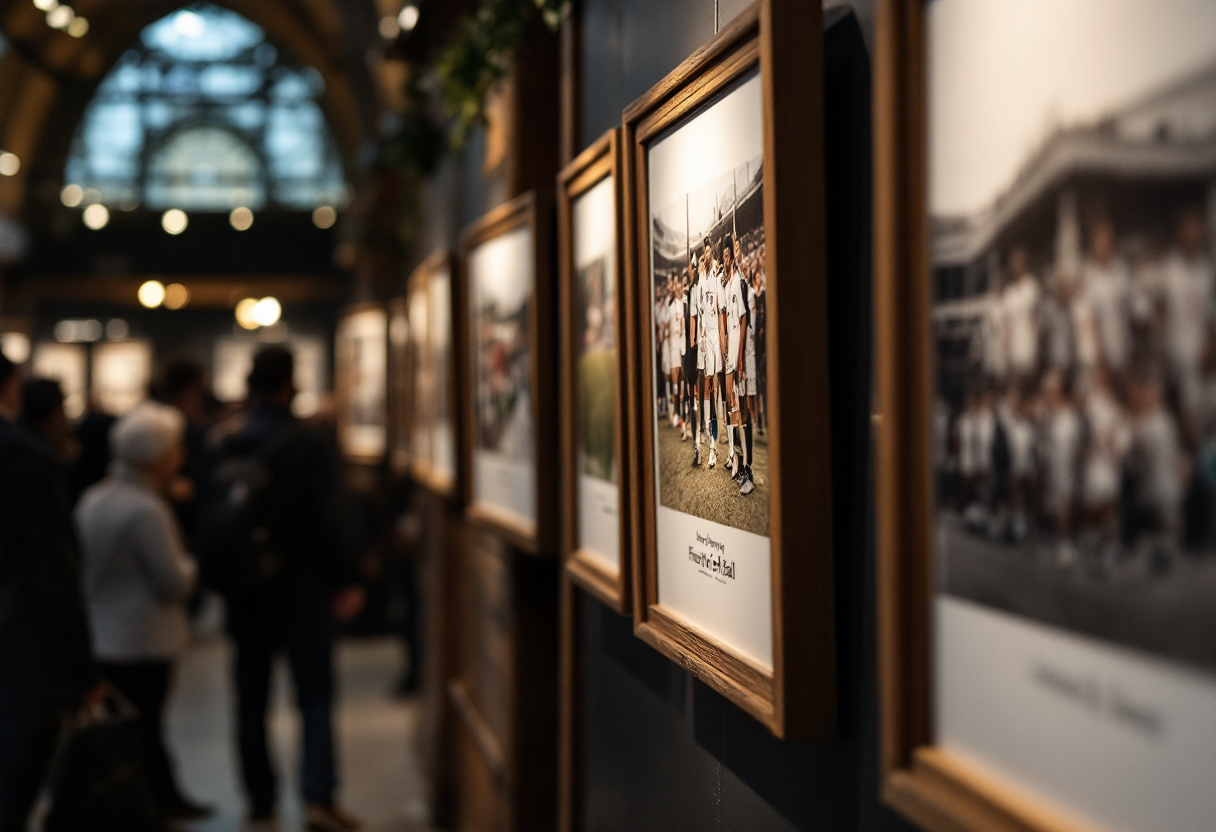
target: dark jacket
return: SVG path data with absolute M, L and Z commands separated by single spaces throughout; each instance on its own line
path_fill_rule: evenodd
M 41 687 L 67 701 L 94 686 L 98 678 L 93 658 L 65 485 L 65 472 L 51 453 L 24 435 L 15 425 L 0 418 L 0 686 L 14 682 Z
M 334 452 L 322 434 L 303 425 L 285 408 L 269 404 L 258 404 L 216 427 L 209 435 L 200 460 L 199 473 L 201 493 L 208 493 L 214 467 L 231 455 L 256 455 L 269 443 L 289 431 L 292 438 L 269 462 L 273 500 L 272 535 L 289 560 L 282 580 L 248 596 L 227 598 L 229 624 L 234 633 L 250 627 L 263 628 L 303 617 L 327 616 L 333 592 L 358 583 L 358 530 L 339 479 L 339 470 Z

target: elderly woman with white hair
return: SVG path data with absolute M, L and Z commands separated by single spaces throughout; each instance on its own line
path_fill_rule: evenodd
M 86 602 L 92 626 L 95 650 L 104 678 L 139 709 L 147 766 L 154 795 L 167 818 L 184 820 L 204 816 L 210 812 L 186 799 L 177 787 L 171 763 L 163 741 L 163 716 L 174 661 L 188 647 L 189 635 L 187 601 L 197 582 L 197 566 L 185 550 L 173 511 L 164 494 L 181 465 L 185 419 L 176 408 L 148 402 L 138 406 L 116 423 L 110 432 L 113 460 L 107 477 L 84 492 L 74 515 L 83 554 L 82 567 Z

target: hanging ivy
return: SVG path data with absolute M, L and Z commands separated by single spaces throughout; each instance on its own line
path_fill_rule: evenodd
M 460 147 L 474 127 L 485 123 L 485 108 L 487 96 L 495 85 L 507 76 L 514 53 L 524 44 L 530 18 L 538 10 L 547 26 L 554 31 L 558 28 L 565 7 L 570 0 L 484 0 L 472 15 L 459 21 L 454 40 L 439 52 L 435 64 L 441 98 L 446 114 L 452 119 L 451 138 L 454 146 Z
M 452 39 L 436 51 L 430 65 L 412 65 L 405 91 L 406 106 L 391 134 L 380 143 L 379 165 L 394 170 L 401 183 L 400 212 L 397 237 L 405 247 L 411 244 L 422 221 L 422 190 L 425 179 L 435 172 L 448 150 L 461 148 L 474 128 L 486 123 L 486 100 L 495 85 L 508 75 L 513 57 L 525 42 L 531 17 L 539 12 L 546 26 L 555 31 L 570 0 L 483 0 L 473 13 L 457 21 Z

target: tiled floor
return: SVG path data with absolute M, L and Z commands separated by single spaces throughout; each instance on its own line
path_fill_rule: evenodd
M 419 710 L 415 701 L 396 699 L 390 694 L 402 664 L 402 649 L 394 639 L 347 641 L 338 648 L 339 704 L 336 717 L 341 785 L 338 802 L 364 821 L 366 832 L 421 832 L 426 829 L 425 782 L 415 743 Z M 244 815 L 234 744 L 233 693 L 230 678 L 230 652 L 226 640 L 212 636 L 196 645 L 180 664 L 169 717 L 169 743 L 178 765 L 179 780 L 188 795 L 217 809 L 215 817 L 190 827 L 190 832 L 240 832 Z M 291 689 L 285 667 L 278 667 L 271 725 L 272 752 L 281 776 L 280 814 L 285 832 L 299 830 L 300 804 L 294 790 L 299 749 L 298 719 L 291 706 Z

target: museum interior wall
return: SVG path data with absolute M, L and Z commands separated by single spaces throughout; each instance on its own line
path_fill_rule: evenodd
M 1059 47 L 1032 11 L 947 0 L 759 0 L 0 0 L 0 350 L 29 374 L 58 380 L 69 420 L 119 416 L 143 399 L 162 359 L 182 356 L 205 368 L 214 420 L 242 411 L 253 353 L 283 343 L 297 354 L 295 414 L 323 431 L 342 460 L 340 482 L 352 499 L 369 607 L 343 630 L 347 638 L 406 633 L 429 829 L 474 832 L 636 832 L 682 830 L 1182 831 L 1211 804 L 1194 770 L 1210 772 L 1212 711 L 1209 591 L 1216 477 L 1216 279 L 1210 262 L 1216 231 L 1214 47 L 1183 13 L 1117 12 L 1082 51 L 1012 79 L 1006 30 Z M 1140 28 L 1160 52 L 1121 65 Z M 1075 8 L 1057 22 L 1065 35 L 1089 25 Z

